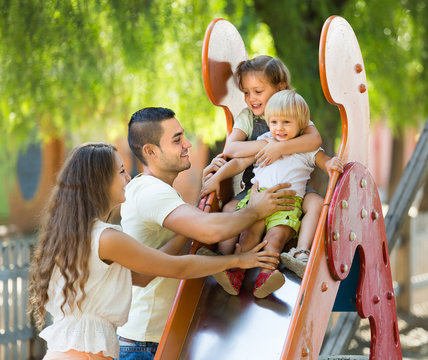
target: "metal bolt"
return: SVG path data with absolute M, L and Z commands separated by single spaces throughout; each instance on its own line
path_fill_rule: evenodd
M 387 294 L 387 299 L 390 300 L 393 298 L 393 294 L 392 291 L 388 291 Z
M 302 357 L 307 357 L 309 355 L 310 351 L 308 347 L 304 348 L 302 350 Z
M 356 240 L 356 234 L 353 232 L 351 232 L 350 235 L 350 241 L 353 242 Z
M 361 188 L 365 188 L 367 185 L 367 180 L 363 178 L 360 183 Z
M 346 209 L 348 206 L 348 202 L 346 200 L 342 200 L 341 203 L 341 205 L 342 209 Z
M 376 294 L 373 298 L 373 300 L 374 304 L 378 304 L 380 301 L 380 297 L 377 295 Z
M 322 292 L 326 292 L 328 289 L 328 284 L 326 282 L 322 282 L 321 288 Z
M 356 73 L 361 73 L 363 69 L 362 70 L 362 65 L 358 63 L 358 64 L 355 65 L 355 69 Z
M 361 211 L 361 217 L 363 220 L 366 216 L 367 218 L 368 213 L 366 209 L 365 211 L 364 207 Z
M 338 231 L 334 231 L 333 236 L 333 240 L 336 241 L 340 238 L 340 235 Z
M 364 84 L 360 84 L 359 89 L 360 93 L 364 93 L 366 90 L 366 86 Z
M 340 268 L 342 273 L 346 273 L 348 270 L 348 265 L 346 264 L 341 264 L 341 267 Z
M 379 217 L 379 213 L 377 211 L 373 211 L 371 215 L 372 219 L 373 220 L 377 220 Z

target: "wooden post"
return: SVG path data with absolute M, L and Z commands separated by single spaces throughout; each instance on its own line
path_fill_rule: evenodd
M 402 227 L 399 245 L 395 250 L 396 252 L 396 265 L 399 270 L 395 272 L 396 278 L 395 280 L 399 283 L 399 290 L 396 294 L 396 298 L 397 310 L 407 313 L 410 313 L 411 303 L 411 271 L 410 256 L 411 252 L 410 245 L 411 244 L 410 237 L 410 218 L 407 217 Z

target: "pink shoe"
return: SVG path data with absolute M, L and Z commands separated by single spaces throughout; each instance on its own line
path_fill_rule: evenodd
M 227 270 L 214 274 L 213 276 L 219 284 L 228 294 L 233 295 L 237 295 L 239 294 L 243 279 L 244 279 L 245 271 L 241 269 L 236 269 L 234 270 Z
M 281 287 L 285 283 L 285 279 L 282 273 L 277 270 L 270 273 L 266 273 L 262 272 L 257 276 L 253 293 L 255 297 L 260 298 L 264 298 L 266 297 Z

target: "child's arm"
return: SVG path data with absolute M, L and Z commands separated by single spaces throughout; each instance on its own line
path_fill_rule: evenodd
M 243 158 L 236 158 L 231 160 L 221 167 L 208 179 L 205 178 L 200 194 L 201 198 L 209 194 L 214 191 L 219 198 L 220 182 L 226 179 L 236 175 L 243 171 L 249 166 L 254 163 L 254 156 L 250 156 Z
M 257 163 L 263 167 L 269 165 L 278 159 L 283 155 L 289 155 L 295 153 L 301 153 L 314 151 L 322 145 L 322 140 L 320 135 L 315 126 L 311 125 L 306 127 L 301 135 L 289 140 L 279 142 L 271 139 L 255 156 Z
M 342 159 L 337 157 L 330 158 L 330 157 L 326 155 L 324 151 L 321 150 L 316 154 L 315 159 L 316 165 L 327 174 L 330 176 L 334 170 L 339 172 L 342 173 L 343 171 L 343 166 Z
M 211 162 L 208 166 L 204 168 L 202 176 L 202 182 L 203 184 L 215 174 L 221 167 L 227 163 L 227 159 L 226 161 L 224 157 L 225 157 L 223 153 L 222 153 L 213 158 Z
M 232 158 L 244 157 L 253 156 L 259 152 L 267 143 L 267 142 L 263 140 L 253 141 L 246 141 L 247 136 L 241 129 L 233 128 L 232 133 L 228 136 L 224 150 L 224 153 L 227 157 Z

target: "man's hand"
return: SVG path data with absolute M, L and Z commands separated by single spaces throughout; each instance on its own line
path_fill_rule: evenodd
M 277 211 L 284 211 L 293 210 L 294 206 L 289 204 L 294 204 L 294 199 L 288 197 L 295 196 L 295 190 L 285 190 L 292 185 L 288 183 L 282 183 L 260 192 L 258 190 L 258 182 L 252 186 L 248 207 L 249 205 L 257 212 L 258 216 L 258 220 L 266 218 L 272 214 Z

